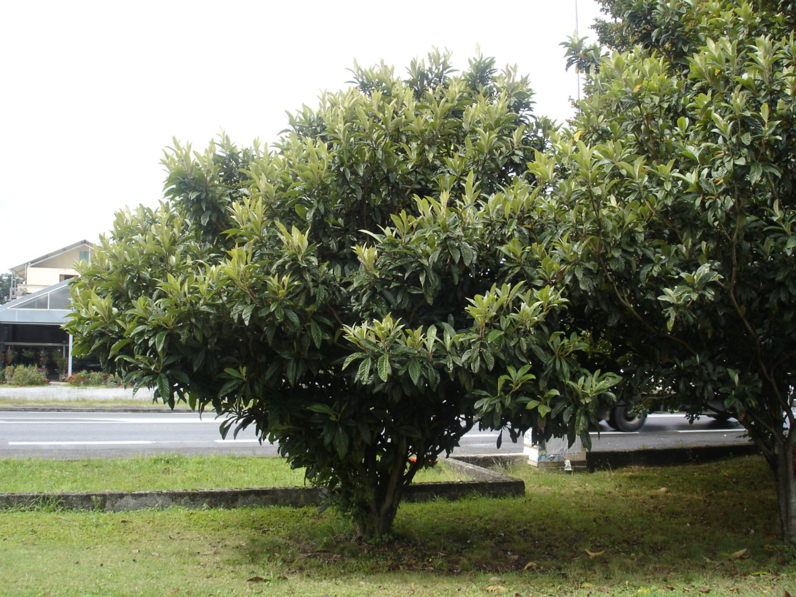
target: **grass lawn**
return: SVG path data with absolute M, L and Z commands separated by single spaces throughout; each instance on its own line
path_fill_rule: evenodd
M 45 460 L 38 458 L 16 458 L 0 459 L 0 492 L 13 493 L 38 492 L 172 490 L 303 486 L 304 482 L 304 469 L 291 470 L 284 459 L 271 457 L 206 456 L 161 455 L 118 459 L 60 460 Z M 437 467 L 422 471 L 416 478 L 416 482 L 457 481 L 460 477 L 441 462 Z
M 32 406 L 37 408 L 41 406 L 68 407 L 78 406 L 83 407 L 97 407 L 95 406 L 110 408 L 130 407 L 141 408 L 169 408 L 161 403 L 154 403 L 150 398 L 118 398 L 103 400 L 77 398 L 66 400 L 62 400 L 23 398 L 0 398 L 0 409 L 13 408 L 18 408 L 28 406 Z M 176 410 L 183 410 L 190 411 L 189 407 L 177 405 Z
M 45 399 L 34 399 L 26 397 L 0 397 L 0 410 L 9 408 L 30 407 L 39 408 L 43 406 L 47 407 L 70 408 L 74 407 L 87 408 L 110 408 L 115 409 L 132 407 L 136 408 L 168 409 L 162 402 L 155 403 L 149 398 L 130 398 L 96 399 L 84 398 L 63 400 Z M 178 404 L 175 410 L 190 411 L 187 406 Z
M 526 480 L 525 498 L 478 498 L 403 505 L 395 522 L 395 540 L 378 545 L 357 540 L 350 525 L 329 510 L 279 508 L 191 511 L 180 509 L 118 513 L 46 511 L 12 511 L 0 513 L 0 595 L 315 595 L 624 595 L 783 595 L 796 593 L 796 566 L 793 549 L 780 546 L 772 479 L 761 458 L 750 457 L 709 464 L 663 468 L 629 468 L 616 471 L 568 475 L 537 472 L 527 466 L 508 471 Z

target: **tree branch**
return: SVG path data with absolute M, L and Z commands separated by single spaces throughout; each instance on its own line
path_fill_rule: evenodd
M 603 229 L 598 207 L 592 191 L 589 192 L 591 205 L 594 212 L 598 228 L 597 243 L 596 252 L 601 269 L 611 284 L 617 298 L 627 311 L 649 331 L 654 334 L 661 336 L 681 345 L 693 355 L 698 358 L 698 353 L 685 341 L 670 334 L 661 331 L 645 320 L 625 298 L 620 291 L 617 282 L 611 274 L 604 260 L 601 249 Z

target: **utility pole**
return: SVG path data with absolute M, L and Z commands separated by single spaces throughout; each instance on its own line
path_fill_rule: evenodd
M 576 64 L 577 90 L 577 100 L 580 101 L 581 97 L 580 73 L 579 69 Z M 578 0 L 574 0 L 575 6 L 575 15 L 576 35 L 579 39 L 579 30 L 578 7 Z

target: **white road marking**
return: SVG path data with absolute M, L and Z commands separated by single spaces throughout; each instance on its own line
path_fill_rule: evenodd
M 210 424 L 219 425 L 223 420 L 191 420 L 149 419 L 49 419 L 45 420 L 35 419 L 22 419 L 18 420 L 0 420 L 0 424 L 19 425 L 51 425 L 78 424 L 82 425 L 89 424 L 105 425 L 110 424 Z
M 155 441 L 141 440 L 121 440 L 115 441 L 108 440 L 110 441 L 9 441 L 8 445 L 24 446 L 37 445 L 44 445 L 48 446 L 57 445 L 148 445 L 155 444 Z
M 591 435 L 596 435 L 594 436 L 601 435 L 599 436 L 606 435 L 636 435 L 641 433 L 637 431 L 633 432 L 611 431 L 593 431 L 588 433 Z
M 647 418 L 678 418 L 682 419 L 686 418 L 686 413 L 650 413 Z
M 255 439 L 222 439 L 220 440 L 214 440 L 215 443 L 223 443 L 221 444 L 228 443 L 259 443 L 259 440 Z
M 488 453 L 482 454 L 485 456 L 526 456 L 528 455 L 520 452 L 510 453 L 499 452 L 501 453 L 494 453 L 492 454 Z M 445 458 L 444 455 L 441 455 L 440 458 Z M 466 446 L 459 446 L 462 447 L 468 447 Z
M 743 433 L 746 431 L 743 429 L 736 429 L 738 430 L 731 429 L 729 430 L 725 429 L 720 430 L 678 430 L 677 433 L 726 433 L 724 434 L 731 433 Z

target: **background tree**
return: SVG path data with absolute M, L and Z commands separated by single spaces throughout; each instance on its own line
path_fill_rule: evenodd
M 11 287 L 12 274 L 8 273 L 0 274 L 0 304 L 3 304 L 9 300 L 10 289 Z
M 97 355 L 106 369 L 124 375 L 126 381 L 155 387 L 158 396 L 172 405 L 180 399 L 227 416 L 222 432 L 254 425 L 259 436 L 279 443 L 280 451 L 314 483 L 329 486 L 337 502 L 367 535 L 388 533 L 403 492 L 418 470 L 452 449 L 477 420 L 494 427 L 508 426 L 514 436 L 533 426 L 546 435 L 587 436 L 601 399 L 610 400 L 613 376 L 581 372 L 575 356 L 586 347 L 564 316 L 565 302 L 550 285 L 556 274 L 545 255 L 557 237 L 546 224 L 549 208 L 523 177 L 534 150 L 543 149 L 551 124 L 531 117 L 532 93 L 526 80 L 510 68 L 498 73 L 491 58 L 476 57 L 462 74 L 454 76 L 447 54 L 434 53 L 425 61 L 413 61 L 406 80 L 399 80 L 387 66 L 353 69 L 353 88 L 322 96 L 318 109 L 305 108 L 290 117 L 290 131 L 273 146 L 240 150 L 225 137 L 200 155 L 177 143 L 165 155 L 167 201 L 157 211 L 143 208 L 118 214 L 115 225 L 73 287 L 73 314 L 67 326 L 81 355 Z M 519 248 L 534 245 L 534 259 L 518 263 Z
M 571 129 L 554 139 L 552 155 L 539 155 L 530 169 L 546 187 L 546 193 L 557 205 L 557 225 L 570 242 L 569 253 L 555 256 L 565 269 L 570 318 L 592 321 L 592 338 L 602 342 L 605 367 L 625 375 L 621 393 L 666 398 L 671 407 L 685 406 L 694 415 L 718 401 L 739 420 L 766 458 L 776 477 L 783 537 L 796 542 L 796 487 L 794 483 L 794 378 L 796 374 L 796 205 L 794 199 L 796 102 L 796 50 L 792 2 L 665 2 L 612 0 L 602 3 L 616 20 L 600 26 L 601 41 L 620 50 L 606 55 L 578 40 L 570 40 L 570 62 L 592 73 Z

